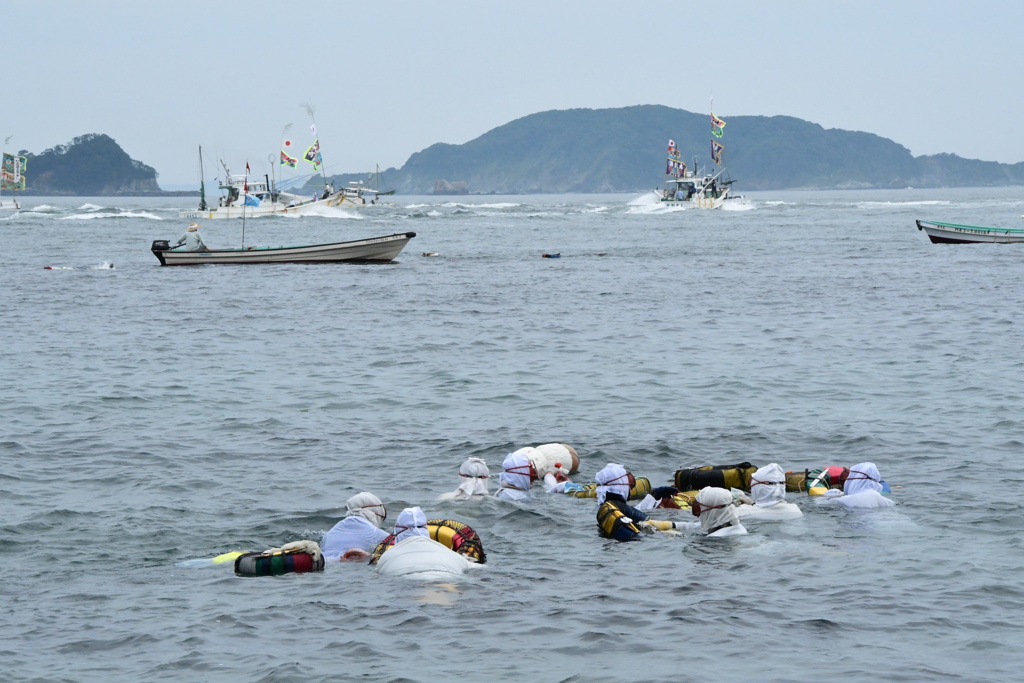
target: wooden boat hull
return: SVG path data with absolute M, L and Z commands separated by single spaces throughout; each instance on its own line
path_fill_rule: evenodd
M 217 264 L 222 265 L 299 263 L 306 264 L 350 262 L 355 263 L 385 263 L 393 261 L 411 239 L 416 236 L 414 232 L 405 232 L 380 237 L 337 243 L 289 247 L 251 247 L 243 249 L 217 249 L 205 251 L 188 251 L 167 249 L 165 241 L 159 240 L 153 243 L 152 251 L 163 266 Z
M 973 243 L 995 243 L 999 244 L 1024 243 L 1024 230 L 962 225 L 942 222 L 916 220 L 917 227 L 926 233 L 932 243 L 964 244 Z

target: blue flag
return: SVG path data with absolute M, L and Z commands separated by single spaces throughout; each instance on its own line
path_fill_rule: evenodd
M 252 195 L 246 194 L 244 204 L 247 206 L 251 206 L 255 207 L 260 205 L 260 199 Z

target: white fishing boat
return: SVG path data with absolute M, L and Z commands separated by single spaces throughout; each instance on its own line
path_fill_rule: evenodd
M 320 194 L 305 196 L 283 190 L 266 175 L 261 179 L 248 175 L 234 174 L 222 163 L 226 179 L 218 185 L 222 193 L 216 205 L 208 205 L 205 198 L 205 182 L 201 180 L 201 193 L 199 206 L 196 210 L 179 212 L 181 218 L 211 220 L 244 218 L 255 218 L 270 215 L 307 214 L 324 207 L 356 208 L 364 203 L 362 196 L 347 188 L 337 190 L 327 183 Z
M 693 159 L 693 169 L 688 169 L 674 141 L 670 139 L 668 145 L 665 188 L 659 194 L 659 200 L 665 204 L 704 209 L 719 209 L 730 199 L 731 186 L 734 181 L 726 175 L 726 169 L 722 164 L 722 153 L 726 147 L 716 140 L 722 138 L 725 122 L 711 111 L 711 158 L 720 169 L 715 172 L 706 172 L 698 166 L 697 160 Z
M 172 249 L 168 240 L 154 240 L 150 249 L 163 266 L 200 265 L 282 264 L 287 263 L 309 264 L 346 262 L 353 263 L 385 263 L 393 261 L 407 244 L 416 235 L 413 231 L 366 239 L 317 245 L 285 246 L 273 247 L 255 246 L 239 248 L 187 251 L 181 248 Z
M 233 174 L 225 163 L 221 161 L 224 175 L 218 186 L 222 193 L 216 205 L 208 205 L 205 195 L 205 182 L 201 146 L 199 150 L 200 180 L 200 200 L 198 209 L 180 212 L 180 217 L 196 220 L 241 219 L 275 215 L 298 215 L 312 213 L 325 208 L 356 208 L 366 204 L 366 195 L 374 199 L 381 193 L 358 187 L 336 189 L 327 179 L 323 169 L 323 161 L 315 123 L 310 126 L 314 141 L 303 154 L 296 151 L 292 140 L 282 140 L 279 162 L 281 167 L 294 169 L 302 162 L 311 163 L 314 173 L 319 173 L 323 180 L 323 190 L 300 194 L 290 189 L 304 185 L 309 175 L 277 180 L 265 174 L 260 178 L 251 174 L 248 162 L 245 174 Z M 307 111 L 313 116 L 312 106 L 306 105 Z
M 932 243 L 996 243 L 1001 244 L 1024 243 L 1024 229 L 1001 228 L 964 225 L 947 222 L 916 220 L 917 228 L 925 232 Z
M 21 208 L 14 191 L 25 189 L 26 183 L 25 171 L 27 166 L 27 158 L 3 152 L 2 157 L 2 165 L 0 165 L 0 209 L 5 211 L 20 210 Z M 4 189 L 11 192 L 11 199 L 4 199 L 3 194 Z
M 661 192 L 660 201 L 670 205 L 680 205 L 702 209 L 719 209 L 729 197 L 732 180 L 721 179 L 724 170 L 714 174 L 695 174 L 687 170 L 681 175 L 667 179 L 665 183 L 665 189 Z

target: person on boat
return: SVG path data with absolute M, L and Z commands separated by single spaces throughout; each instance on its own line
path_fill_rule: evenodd
M 751 504 L 738 505 L 735 510 L 742 521 L 772 521 L 792 519 L 802 517 L 802 512 L 797 505 L 787 502 L 785 498 L 786 484 L 785 473 L 782 467 L 775 462 L 758 469 L 751 475 L 750 490 Z
M 597 514 L 597 525 L 602 536 L 618 541 L 628 541 L 637 540 L 642 532 L 665 531 L 676 528 L 678 524 L 670 521 L 650 520 L 646 513 L 629 505 L 627 501 L 631 487 L 635 484 L 635 477 L 620 464 L 610 463 L 596 474 L 598 507 Z
M 488 481 L 489 477 L 489 470 L 485 461 L 477 457 L 471 457 L 460 466 L 459 475 L 462 481 L 454 492 L 442 494 L 438 499 L 445 500 L 464 501 L 489 495 Z
M 530 489 L 532 482 L 537 479 L 536 471 L 531 463 L 527 454 L 521 450 L 508 454 L 503 461 L 502 466 L 503 470 L 499 477 L 499 488 L 494 495 L 497 499 L 519 502 L 527 502 L 532 500 Z
M 867 508 L 892 507 L 896 504 L 884 495 L 889 492 L 889 486 L 881 477 L 877 466 L 871 462 L 864 462 L 850 468 L 841 494 L 838 490 L 831 489 L 825 493 L 826 502 L 836 502 L 848 508 Z
M 699 526 L 707 537 L 724 537 L 748 534 L 747 530 L 741 523 L 734 504 L 733 494 L 728 490 L 718 487 L 704 487 L 697 495 L 691 506 L 691 513 L 700 520 L 687 526 L 695 527 Z
M 185 233 L 172 248 L 176 248 L 185 245 L 185 251 L 209 251 L 198 231 L 199 225 L 193 222 L 188 227 Z
M 324 535 L 321 545 L 322 552 L 328 561 L 365 559 L 389 533 L 380 528 L 387 516 L 387 509 L 378 497 L 368 492 L 362 492 L 346 500 L 347 511 L 346 516 Z

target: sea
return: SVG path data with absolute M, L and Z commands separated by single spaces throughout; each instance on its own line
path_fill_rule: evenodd
M 720 211 L 666 209 L 648 195 L 398 196 L 361 210 L 323 209 L 318 215 L 201 222 L 208 246 L 298 245 L 416 232 L 394 264 L 160 267 L 150 242 L 183 235 L 193 198 L 20 198 L 22 211 L 0 213 L 0 501 L 0 660 L 5 681 L 83 681 L 1018 681 L 1024 668 L 1024 481 L 1024 245 L 932 245 L 914 219 L 1024 228 L 1024 189 L 905 189 L 900 190 L 753 192 Z M 662 486 L 681 468 L 749 462 L 793 471 L 873 461 L 892 488 L 893 509 L 854 511 L 790 492 L 805 514 L 796 521 L 748 524 L 749 536 L 712 540 L 690 531 L 619 544 L 599 537 L 595 501 L 536 491 L 530 504 L 438 501 L 459 485 L 458 466 L 470 456 L 487 460 L 493 489 L 506 453 L 547 442 L 569 443 L 580 454 L 579 484 L 613 461 Z M 489 562 L 450 582 L 388 577 L 361 563 L 332 563 L 321 573 L 244 578 L 209 557 L 320 538 L 344 515 L 346 498 L 370 490 L 387 503 L 389 527 L 405 506 L 468 524 L 480 534 Z M 685 511 L 663 510 L 653 518 L 693 520 Z

